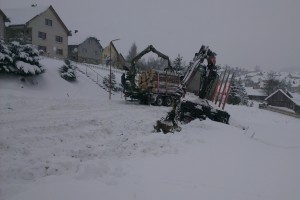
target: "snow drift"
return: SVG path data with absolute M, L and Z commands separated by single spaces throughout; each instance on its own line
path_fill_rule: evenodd
M 48 59 L 44 59 L 40 62 L 45 66 L 46 72 L 36 77 L 28 78 L 21 82 L 18 77 L 0 76 L 0 200 L 61 199 L 65 200 L 86 199 L 232 199 L 265 199 L 280 200 L 285 199 L 296 200 L 300 198 L 299 188 L 300 184 L 300 148 L 299 119 L 294 118 L 253 107 L 227 106 L 227 111 L 231 114 L 230 125 L 215 122 L 208 119 L 204 121 L 197 120 L 182 126 L 182 132 L 173 134 L 165 134 L 153 133 L 153 124 L 171 108 L 139 105 L 134 103 L 125 102 L 120 93 L 112 94 L 112 100 L 108 101 L 108 93 L 83 74 L 79 73 L 76 82 L 70 83 L 60 77 L 58 68 L 63 65 L 63 61 Z M 108 74 L 107 70 L 96 70 L 104 76 Z M 85 70 L 85 65 L 77 65 L 80 69 Z M 116 80 L 120 81 L 119 73 Z

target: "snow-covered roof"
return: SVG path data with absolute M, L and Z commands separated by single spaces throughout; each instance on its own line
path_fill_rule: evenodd
M 120 49 L 121 49 L 120 46 L 120 42 L 116 41 L 117 42 L 113 42 L 114 47 L 116 48 L 118 53 L 121 54 Z
M 266 98 L 264 99 L 266 100 L 273 96 L 275 94 L 279 92 L 281 92 L 283 94 L 289 99 L 295 103 L 295 104 L 300 106 L 300 94 L 296 93 L 287 92 L 293 97 L 291 97 L 285 92 L 281 89 L 279 89 L 277 90 L 271 94 Z
M 8 18 L 4 12 L 0 9 L 0 16 L 1 14 L 5 22 L 10 22 L 9 18 Z
M 68 38 L 68 45 L 78 45 L 85 41 L 88 37 L 89 36 L 85 36 L 79 33 L 72 33 L 72 36 Z
M 248 95 L 261 96 L 266 96 L 262 90 L 260 89 L 253 89 L 253 87 L 245 87 L 246 92 Z
M 300 106 L 300 94 L 298 93 L 289 93 L 291 94 L 293 98 L 291 98 L 293 101 L 294 102 L 298 105 Z
M 121 42 L 117 41 L 113 41 L 115 42 L 112 42 L 112 48 L 114 48 L 116 52 L 124 58 L 123 54 L 120 52 L 120 48 L 121 50 L 120 45 L 119 43 Z M 109 48 L 110 42 L 106 45 L 105 46 L 104 48 Z M 120 40 L 119 38 L 118 40 Z
M 93 36 L 85 36 L 81 34 L 76 33 L 75 35 L 74 32 L 72 36 L 68 38 L 68 45 L 79 45 L 89 38 L 93 38 L 97 40 L 98 40 L 98 41 L 101 46 L 102 46 L 100 42 L 97 37 Z
M 39 15 L 45 11 L 50 7 L 48 6 L 35 6 L 37 7 L 19 8 L 4 9 L 4 11 L 9 19 L 10 19 L 10 22 L 6 23 L 8 25 L 21 25 L 25 24 L 29 21 L 35 17 Z
M 52 6 L 51 5 L 49 6 L 38 6 L 23 8 L 16 8 L 6 9 L 4 10 L 7 15 L 8 19 L 9 17 L 10 22 L 6 23 L 7 26 L 14 25 L 23 25 L 27 23 L 36 17 L 43 13 L 49 9 L 52 11 L 59 21 L 69 36 L 71 36 L 71 35 L 68 29 L 64 23 L 58 15 Z
M 281 89 L 279 89 L 277 90 L 271 94 L 267 97 L 264 99 L 267 100 L 275 94 L 279 92 L 283 93 L 286 97 L 291 98 Z

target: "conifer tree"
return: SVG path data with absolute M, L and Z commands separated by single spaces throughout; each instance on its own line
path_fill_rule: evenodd
M 176 72 L 178 72 L 183 71 L 184 67 L 183 66 L 183 58 L 179 53 L 178 55 L 173 62 L 173 67 Z
M 233 79 L 232 82 L 231 89 L 228 98 L 228 104 L 239 105 L 237 104 L 243 105 L 247 105 L 249 99 L 247 93 L 243 84 L 240 78 L 238 81 L 237 79 Z
M 6 44 L 2 41 L 1 40 L 0 47 L 0 70 L 1 72 L 10 73 L 21 75 L 34 75 L 39 74 L 45 71 L 43 67 L 39 62 L 39 56 L 38 52 L 33 46 L 28 44 L 24 45 L 22 45 L 18 42 L 12 42 L 8 44 Z
M 65 64 L 59 69 L 60 75 L 62 78 L 68 81 L 75 81 L 76 79 L 76 77 L 75 66 L 71 64 L 70 60 L 66 59 L 65 62 Z
M 8 47 L 7 46 L 2 39 L 1 41 L 0 39 L 0 72 L 9 72 L 15 69 L 13 66 L 13 60 L 11 56 L 12 54 Z
M 111 76 L 111 87 L 113 91 L 117 91 L 118 89 L 118 87 L 116 85 L 116 77 L 114 73 L 112 71 Z M 108 88 L 110 88 L 110 74 L 107 75 L 107 76 L 103 78 L 103 84 Z
M 228 100 L 227 103 L 230 104 L 236 105 L 240 103 L 241 101 L 241 100 L 238 93 L 239 93 L 239 89 L 238 86 L 237 81 L 238 80 L 234 79 L 233 78 L 230 92 L 228 96 Z

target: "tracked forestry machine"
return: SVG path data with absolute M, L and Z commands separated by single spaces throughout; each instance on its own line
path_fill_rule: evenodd
M 166 114 L 168 115 L 155 123 L 154 128 L 157 132 L 169 133 L 168 132 L 180 131 L 181 129 L 178 124 L 178 120 L 182 123 L 187 123 L 195 119 L 205 120 L 207 118 L 217 122 L 228 123 L 230 115 L 225 111 L 217 107 L 213 102 L 214 100 L 226 103 L 226 91 L 228 94 L 230 90 L 230 86 L 222 85 L 219 79 L 218 69 L 221 68 L 216 66 L 216 53 L 210 50 L 208 46 L 201 46 L 200 50 L 195 55 L 192 63 L 186 73 L 178 89 L 178 94 L 184 94 L 186 89 L 193 92 L 198 96 L 186 98 L 181 97 L 181 99 L 178 103 L 174 104 L 171 111 Z M 222 74 L 225 77 L 226 72 Z M 207 64 L 203 63 L 207 60 Z

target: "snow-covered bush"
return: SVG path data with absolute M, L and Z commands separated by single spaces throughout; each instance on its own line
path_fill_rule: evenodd
M 8 44 L 5 44 L 3 40 L 0 43 L 0 73 L 9 73 L 21 75 L 34 75 L 39 74 L 45 71 L 43 67 L 39 62 L 39 54 L 37 50 L 31 45 L 27 44 L 25 45 L 21 45 L 17 42 L 12 42 Z
M 0 73 L 7 72 L 11 71 L 15 69 L 13 66 L 13 60 L 11 56 L 12 54 L 8 47 L 5 44 L 3 40 L 0 40 Z
M 66 59 L 65 62 L 65 64 L 59 69 L 60 75 L 62 78 L 68 81 L 75 81 L 76 79 L 76 73 L 75 69 L 76 67 L 69 61 L 71 60 Z

